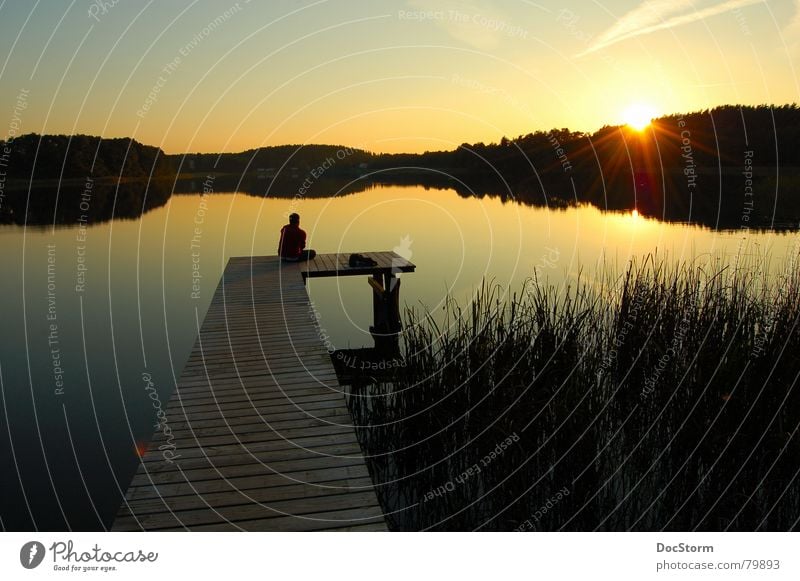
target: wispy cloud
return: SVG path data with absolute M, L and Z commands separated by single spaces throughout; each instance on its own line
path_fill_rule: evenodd
M 693 8 L 697 0 L 645 0 L 641 5 L 625 14 L 611 27 L 598 36 L 591 46 L 576 56 L 581 56 L 591 53 L 627 39 L 695 22 L 746 6 L 765 2 L 765 0 L 727 0 L 718 4 L 700 9 Z M 800 0 L 795 0 L 799 5 Z
M 797 52 L 800 36 L 800 0 L 795 0 L 794 5 L 795 9 L 793 18 L 783 31 L 785 39 L 791 50 Z

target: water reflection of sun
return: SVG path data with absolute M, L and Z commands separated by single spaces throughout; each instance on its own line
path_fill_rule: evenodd
M 634 209 L 619 213 L 618 224 L 622 227 L 621 231 L 628 231 L 637 235 L 642 235 L 646 232 L 650 232 L 655 228 L 657 228 L 658 222 L 650 219 L 639 211 L 635 207 Z
M 635 208 L 623 214 L 624 223 L 635 231 L 639 233 L 648 225 L 648 220 Z

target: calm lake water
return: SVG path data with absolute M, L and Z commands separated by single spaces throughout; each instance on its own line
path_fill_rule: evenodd
M 732 264 L 743 257 L 779 270 L 799 250 L 797 233 L 718 232 L 696 226 L 663 223 L 629 214 L 605 214 L 590 206 L 559 210 L 528 207 L 489 198 L 462 198 L 453 191 L 408 187 L 385 187 L 347 196 L 305 200 L 295 206 L 288 199 L 264 199 L 242 194 L 174 195 L 169 203 L 135 220 L 118 220 L 98 225 L 46 228 L 0 227 L 0 253 L 3 331 L 0 335 L 0 369 L 3 484 L 1 524 L 4 529 L 97 529 L 109 526 L 137 464 L 137 449 L 148 442 L 157 419 L 148 387 L 154 385 L 162 403 L 169 399 L 229 256 L 275 254 L 278 232 L 288 212 L 300 211 L 313 248 L 320 252 L 347 252 L 394 249 L 417 264 L 417 273 L 403 275 L 401 302 L 437 310 L 448 293 L 465 302 L 485 277 L 514 291 L 532 274 L 560 285 L 578 277 L 591 282 L 599 264 L 622 270 L 629 259 L 657 251 L 669 260 Z M 370 346 L 371 290 L 363 279 L 310 279 L 309 290 L 324 327 L 336 348 Z

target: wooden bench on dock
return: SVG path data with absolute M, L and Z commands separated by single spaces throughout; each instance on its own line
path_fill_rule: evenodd
M 373 287 L 376 343 L 398 331 L 399 317 L 396 306 L 399 283 L 395 274 L 414 271 L 416 266 L 392 252 L 361 253 L 374 259 L 377 265 L 348 267 L 348 254 L 320 254 L 310 262 L 286 263 L 275 257 L 231 257 L 222 276 L 176 388 L 165 409 L 166 416 L 143 457 L 111 529 L 118 530 L 251 530 L 255 531 L 386 530 L 386 523 L 327 349 L 323 344 L 305 287 L 306 277 L 369 275 Z

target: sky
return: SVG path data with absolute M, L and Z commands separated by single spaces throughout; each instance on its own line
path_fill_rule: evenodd
M 723 104 L 781 104 L 799 101 L 800 0 L 402 0 L 269 0 L 169 0 L 0 0 L 0 137 L 31 132 L 131 137 L 169 152 L 235 152 L 266 145 L 324 143 L 361 147 L 378 153 L 453 149 L 461 143 L 489 142 L 555 127 L 591 132 L 602 126 L 627 122 L 631 110 L 650 111 L 654 115 L 699 110 Z

